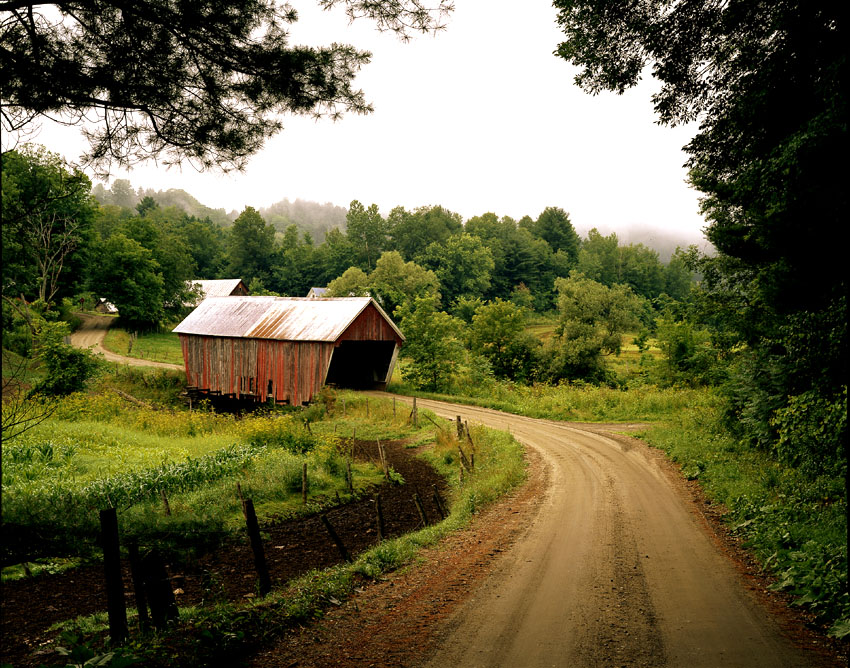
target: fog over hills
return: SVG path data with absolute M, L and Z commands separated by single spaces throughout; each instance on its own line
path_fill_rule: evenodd
M 597 231 L 606 236 L 615 231 L 621 245 L 634 244 L 642 244 L 658 252 L 660 260 L 665 263 L 669 261 L 670 257 L 677 247 L 686 248 L 691 245 L 695 245 L 702 252 L 708 254 L 714 254 L 714 249 L 703 233 L 690 230 L 673 230 L 667 228 L 648 225 L 634 224 L 617 229 L 598 227 Z M 574 225 L 580 237 L 586 238 L 589 228 L 583 228 L 579 225 Z
M 323 204 L 306 200 L 285 198 L 269 206 L 258 208 L 259 214 L 280 233 L 293 224 L 303 233 L 309 233 L 316 244 L 322 243 L 327 233 L 334 228 L 345 229 L 347 208 L 328 202 Z M 150 196 L 163 208 L 174 206 L 198 218 L 209 218 L 223 227 L 229 227 L 240 212 L 234 210 L 228 213 L 223 209 L 213 209 L 204 205 L 189 193 L 181 189 L 157 190 L 139 188 L 135 191 L 128 180 L 116 179 L 108 190 L 101 183 L 94 186 L 92 193 L 102 204 L 106 204 L 134 208 L 143 197 Z M 677 247 L 685 248 L 695 244 L 703 253 L 711 253 L 714 249 L 701 232 L 689 230 L 676 230 L 648 225 L 631 225 L 616 229 L 599 227 L 597 231 L 606 236 L 615 231 L 621 245 L 640 243 L 657 251 L 662 262 L 667 262 Z M 573 221 L 576 230 L 581 237 L 585 239 L 590 228 Z

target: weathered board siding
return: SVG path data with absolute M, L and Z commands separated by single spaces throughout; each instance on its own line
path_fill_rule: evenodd
M 271 395 L 276 401 L 299 405 L 310 401 L 321 388 L 325 380 L 333 351 L 333 343 L 286 341 L 179 334 L 183 351 L 188 385 L 207 391 L 236 397 L 249 396 L 265 402 Z
M 369 304 L 363 311 L 351 324 L 339 338 L 336 342 L 345 341 L 395 341 L 397 345 L 401 345 L 401 339 L 392 327 L 373 304 Z

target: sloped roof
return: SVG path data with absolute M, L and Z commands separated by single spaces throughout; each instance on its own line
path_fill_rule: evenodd
M 237 278 L 235 279 L 196 280 L 192 281 L 192 285 L 200 287 L 202 293 L 202 297 L 206 297 L 229 296 L 242 280 Z
M 295 341 L 312 341 L 335 342 L 371 302 L 403 341 L 404 336 L 377 303 L 369 297 L 311 299 L 267 296 L 208 297 L 172 331 L 176 333 L 241 338 L 256 338 Z

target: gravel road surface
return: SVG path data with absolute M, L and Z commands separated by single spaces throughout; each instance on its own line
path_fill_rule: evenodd
M 486 666 L 567 666 L 784 667 L 822 665 L 821 658 L 793 643 L 749 588 L 736 568 L 711 537 L 704 520 L 683 500 L 651 449 L 592 425 L 570 425 L 515 416 L 485 409 L 421 400 L 417 404 L 449 419 L 457 417 L 511 432 L 517 439 L 540 454 L 548 468 L 550 484 L 525 531 L 499 559 L 491 575 L 452 616 L 428 665 L 432 668 Z

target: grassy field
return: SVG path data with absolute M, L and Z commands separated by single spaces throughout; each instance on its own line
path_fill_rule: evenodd
M 153 361 L 183 365 L 182 351 L 178 335 L 170 332 L 156 333 L 139 333 L 134 337 L 123 329 L 110 328 L 103 343 L 104 347 L 115 354 Z
M 254 498 L 258 514 L 288 516 L 305 511 L 300 499 L 302 466 L 305 462 L 311 472 L 310 493 L 317 499 L 348 495 L 343 437 L 356 430 L 361 438 L 397 438 L 413 434 L 402 413 L 393 421 L 391 407 L 382 411 L 374 399 L 369 418 L 363 415 L 363 400 L 348 395 L 346 414 L 336 423 L 319 404 L 310 409 L 317 422 L 312 433 L 304 427 L 304 415 L 258 414 L 243 417 L 202 410 L 191 411 L 139 406 L 109 392 L 73 395 L 58 402 L 54 413 L 44 422 L 3 446 L 3 523 L 21 528 L 22 536 L 36 533 L 53 536 L 41 549 L 52 554 L 80 555 L 96 543 L 97 517 L 90 508 L 122 507 L 122 526 L 129 535 L 147 535 L 165 530 L 178 535 L 185 520 L 187 530 L 201 516 L 211 531 L 237 531 L 241 525 L 241 507 L 233 490 L 237 481 Z M 355 495 L 381 481 L 381 473 L 368 464 L 353 463 Z M 4 562 L 14 561 L 15 550 L 24 555 L 29 548 L 25 542 L 4 544 Z M 157 512 L 161 494 L 167 494 L 174 513 L 167 519 Z

